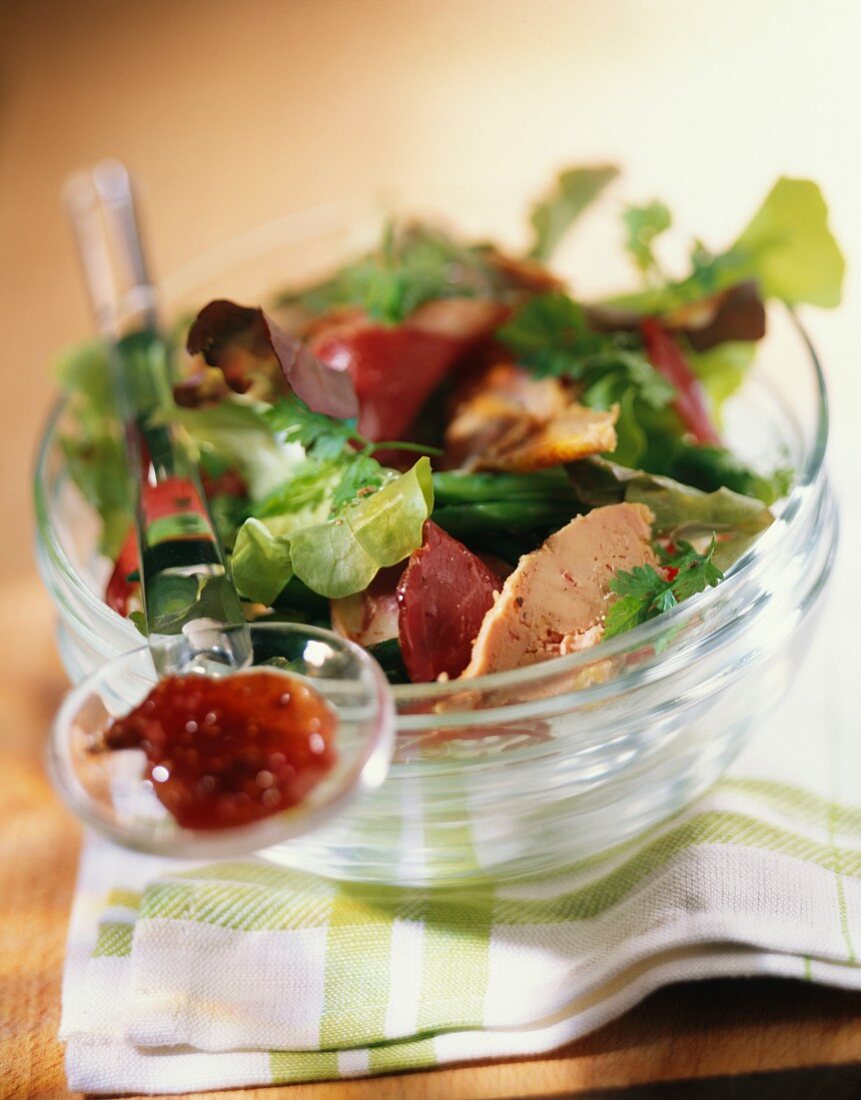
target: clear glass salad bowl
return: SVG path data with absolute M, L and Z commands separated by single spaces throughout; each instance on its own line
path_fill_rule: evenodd
M 809 646 L 815 608 L 829 574 L 836 546 L 838 520 L 823 463 L 828 427 L 825 387 L 817 357 L 792 313 L 777 305 L 769 310 L 769 330 L 742 388 L 724 405 L 724 437 L 741 458 L 763 468 L 791 464 L 796 474 L 791 494 L 777 507 L 778 519 L 731 569 L 723 583 L 660 617 L 591 650 L 468 682 L 396 686 L 397 747 L 390 773 L 382 787 L 348 807 L 337 819 L 307 836 L 265 850 L 266 857 L 336 878 L 407 885 L 448 884 L 472 878 L 530 875 L 556 869 L 620 842 L 675 812 L 718 778 L 762 717 L 778 703 Z M 35 481 L 38 563 L 58 612 L 58 643 L 65 666 L 74 681 L 141 643 L 135 627 L 105 606 L 100 595 L 110 567 L 96 552 L 97 522 L 68 477 L 60 441 L 67 411 L 61 401 L 49 420 L 39 454 Z M 313 208 L 226 244 L 163 281 L 167 309 L 179 317 L 217 296 L 249 303 L 265 302 L 280 288 L 322 275 L 365 246 L 377 227 L 365 204 Z M 605 218 L 596 211 L 598 230 L 583 237 L 593 265 Z

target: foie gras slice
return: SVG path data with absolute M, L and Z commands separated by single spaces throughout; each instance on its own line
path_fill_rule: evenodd
M 651 542 L 653 515 L 645 505 L 623 503 L 601 507 L 578 517 L 548 538 L 540 548 L 522 558 L 485 617 L 473 646 L 471 660 L 461 677 L 466 678 L 522 667 L 595 645 L 602 637 L 606 612 L 613 597 L 609 585 L 617 571 L 629 571 L 636 566 L 658 564 Z

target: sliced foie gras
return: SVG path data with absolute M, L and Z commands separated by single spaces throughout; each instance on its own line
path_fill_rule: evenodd
M 539 549 L 523 557 L 483 621 L 473 647 L 471 659 L 462 676 L 467 678 L 524 666 L 590 647 L 601 640 L 605 615 L 612 596 L 609 585 L 617 571 L 628 571 L 639 565 L 657 564 L 651 544 L 652 513 L 644 505 L 623 503 L 599 508 L 575 519 L 547 539 Z

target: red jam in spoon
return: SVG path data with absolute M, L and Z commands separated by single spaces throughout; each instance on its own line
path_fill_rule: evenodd
M 191 829 L 222 829 L 248 824 L 299 804 L 330 770 L 337 759 L 333 743 L 338 721 L 335 712 L 316 691 L 294 676 L 276 671 L 254 670 L 217 678 L 194 674 L 162 678 L 145 699 L 126 716 L 112 721 L 105 733 L 105 746 L 110 749 L 141 749 L 148 758 L 148 777 L 158 798 L 181 826 Z

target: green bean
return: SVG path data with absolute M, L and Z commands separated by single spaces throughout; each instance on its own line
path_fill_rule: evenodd
M 492 501 L 507 501 L 513 498 L 535 500 L 542 499 L 577 500 L 569 478 L 560 467 L 547 470 L 526 474 L 436 472 L 433 476 L 435 498 L 438 505 L 447 504 L 478 503 Z
M 514 532 L 524 532 L 539 529 L 555 530 L 565 525 L 578 511 L 577 503 L 569 501 L 514 499 L 471 504 L 447 505 L 435 508 L 432 517 L 437 524 L 456 538 L 462 538 L 473 533 L 482 534 L 495 530 Z

